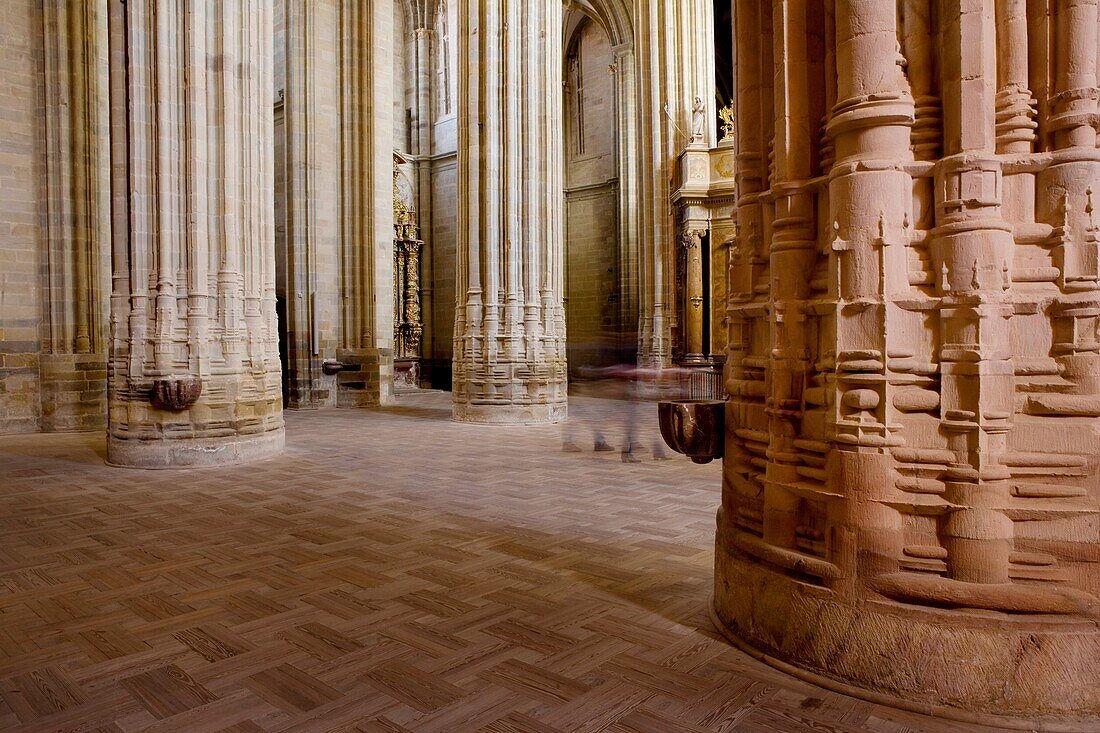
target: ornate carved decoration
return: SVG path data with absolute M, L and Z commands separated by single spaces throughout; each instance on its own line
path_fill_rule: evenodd
M 934 0 L 828 2 L 820 37 L 799 13 L 778 13 L 764 0 L 737 0 L 739 249 L 730 272 L 725 479 L 718 525 L 716 614 L 731 635 L 794 667 L 925 710 L 996 723 L 1002 715 L 1037 729 L 1093 730 L 1100 715 L 1099 565 L 1086 561 L 1100 546 L 1095 524 L 1100 512 L 1100 264 L 1089 192 L 1100 178 L 1097 138 L 1097 5 L 1087 0 L 1032 5 L 1018 0 L 976 2 L 973 13 L 945 13 Z M 941 648 L 968 660 L 968 675 L 932 650 Z M 826 70 L 812 81 L 794 71 L 808 65 Z
M 722 108 L 718 112 L 718 116 L 722 122 L 721 129 L 722 135 L 721 142 L 732 139 L 735 133 L 735 114 L 733 106 L 727 106 Z
M 419 228 L 416 214 L 400 195 L 398 184 L 400 158 L 395 156 L 394 175 L 394 256 L 393 273 L 395 385 L 412 389 L 418 386 L 423 328 L 420 295 L 420 253 L 423 243 L 419 238 Z

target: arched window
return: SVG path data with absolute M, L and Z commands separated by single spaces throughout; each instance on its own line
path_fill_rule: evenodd
M 573 135 L 575 142 L 575 155 L 583 155 L 585 151 L 584 116 L 584 77 L 581 56 L 581 42 L 579 38 L 574 44 L 568 57 L 569 85 L 572 97 L 571 101 L 573 121 Z
M 437 116 L 442 117 L 452 114 L 453 95 L 452 90 L 451 53 L 450 25 L 446 0 L 439 0 L 435 15 L 437 44 L 436 77 Z

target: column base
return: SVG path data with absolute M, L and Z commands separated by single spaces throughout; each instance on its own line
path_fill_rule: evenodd
M 567 405 L 564 401 L 559 403 L 519 404 L 474 404 L 454 402 L 453 407 L 452 419 L 457 422 L 505 425 L 523 425 L 554 424 L 565 420 L 567 416 Z
M 934 716 L 1013 729 L 1054 733 L 1082 733 L 1099 730 L 1100 700 L 1095 693 L 1100 681 L 1100 634 L 1095 623 L 1083 618 L 1007 614 L 936 608 L 861 598 L 846 598 L 835 591 L 780 574 L 718 546 L 715 554 L 716 580 L 712 613 L 717 629 L 744 651 L 777 669 L 831 690 L 873 702 Z
M 42 411 L 41 432 L 67 432 L 103 430 L 106 425 L 107 403 L 107 355 L 103 353 L 62 354 L 41 354 L 40 363 Z
M 337 407 L 370 407 L 393 404 L 394 382 L 394 362 L 392 349 L 342 349 L 337 351 L 337 359 L 344 367 L 337 375 Z
M 285 444 L 285 434 L 283 428 L 254 435 L 243 435 L 212 438 L 158 439 L 121 439 L 108 434 L 107 449 L 107 465 L 127 468 L 160 469 L 225 466 L 256 461 L 272 457 L 282 452 Z

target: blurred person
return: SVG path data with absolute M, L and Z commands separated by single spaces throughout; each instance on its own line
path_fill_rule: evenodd
M 641 403 L 654 403 L 667 399 L 677 399 L 683 396 L 684 386 L 689 370 L 678 367 L 657 368 L 633 366 L 618 373 L 628 386 L 627 392 L 628 408 L 625 413 L 623 461 L 632 463 L 641 461 L 637 453 L 645 447 L 640 441 L 638 418 Z M 658 431 L 653 443 L 652 453 L 655 460 L 666 460 L 672 457 L 666 449 Z M 647 409 L 641 411 L 655 421 L 657 416 Z
M 603 367 L 584 366 L 578 369 L 584 387 L 577 390 L 615 401 L 611 403 L 621 421 L 622 437 L 621 460 L 626 463 L 636 463 L 642 460 L 639 454 L 646 447 L 641 441 L 640 415 L 655 419 L 642 405 L 665 399 L 674 399 L 681 396 L 686 370 L 678 368 L 642 368 L 633 364 L 621 363 Z M 597 416 L 587 414 L 587 410 L 571 410 L 566 425 L 562 450 L 569 452 L 578 452 L 582 450 L 578 442 L 584 423 L 590 423 L 593 431 L 593 451 L 612 451 L 616 449 L 607 441 L 607 432 Z M 659 436 L 653 441 L 652 454 L 655 460 L 671 459 Z
M 616 449 L 608 442 L 605 427 L 596 404 L 574 401 L 570 406 L 569 415 L 565 423 L 563 439 L 563 452 L 582 452 L 583 435 L 591 430 L 593 448 L 594 452 L 611 452 Z M 570 394 L 574 396 L 582 395 L 588 397 L 608 397 L 609 384 L 613 384 L 603 368 L 584 365 L 575 370 L 579 379 L 570 380 Z

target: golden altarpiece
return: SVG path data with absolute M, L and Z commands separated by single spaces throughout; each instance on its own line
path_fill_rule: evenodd
M 420 376 L 421 343 L 423 328 L 420 295 L 420 258 L 423 242 L 420 238 L 420 230 L 417 215 L 410 205 L 400 186 L 402 176 L 401 165 L 409 161 L 395 152 L 393 174 L 394 239 L 393 287 L 394 311 L 394 390 L 418 389 Z

